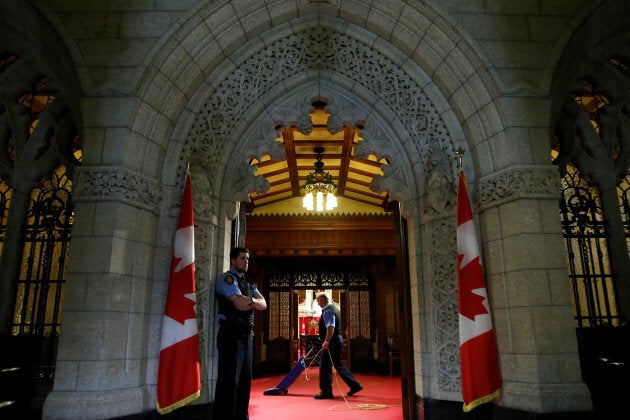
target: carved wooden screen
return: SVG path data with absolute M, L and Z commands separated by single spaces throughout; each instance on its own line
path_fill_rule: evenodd
M 275 273 L 265 280 L 265 290 L 268 290 L 269 297 L 268 314 L 268 340 L 279 338 L 291 338 L 291 326 L 298 321 L 291 319 L 290 302 L 290 291 L 295 289 L 318 290 L 330 289 L 335 290 L 345 290 L 349 292 L 348 303 L 348 308 L 340 308 L 349 311 L 348 316 L 343 318 L 350 320 L 345 330 L 350 331 L 350 338 L 360 337 L 370 339 L 371 335 L 370 280 L 366 275 L 360 273 L 346 272 L 331 270 L 306 270 L 289 272 Z M 295 324 L 293 331 L 300 331 Z
M 370 304 L 370 294 L 369 290 L 357 290 L 348 292 L 349 329 L 349 339 L 362 338 L 371 339 L 371 325 L 370 321 L 371 317 Z
M 280 338 L 290 340 L 290 328 L 291 324 L 290 319 L 290 299 L 291 295 L 289 291 L 269 291 L 268 314 L 269 312 L 268 331 L 268 339 L 272 340 Z

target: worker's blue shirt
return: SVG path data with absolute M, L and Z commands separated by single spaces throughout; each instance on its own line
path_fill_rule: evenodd
M 323 308 L 322 309 L 322 317 L 326 328 L 331 327 L 335 327 L 335 320 L 334 311 L 330 310 L 326 310 L 333 304 L 330 303 Z

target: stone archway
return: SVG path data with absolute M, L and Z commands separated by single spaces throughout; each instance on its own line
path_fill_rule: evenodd
M 310 16 L 284 28 L 289 33 L 283 37 L 272 36 L 257 49 L 243 49 L 249 53 L 232 59 L 222 75 L 203 95 L 207 99 L 196 104 L 196 112 L 183 122 L 178 156 L 195 155 L 193 166 L 193 191 L 207 199 L 206 206 L 217 219 L 201 221 L 201 229 L 211 233 L 219 251 L 204 252 L 200 266 L 211 267 L 221 260 L 229 243 L 228 220 L 236 214 L 235 204 L 257 188 L 265 188 L 254 176 L 254 169 L 248 163 L 251 158 L 278 152 L 273 127 L 278 122 L 301 121 L 308 112 L 311 97 L 318 95 L 329 97 L 340 118 L 366 121 L 364 148 L 380 157 L 388 156 L 393 164 L 374 187 L 386 189 L 394 199 L 402 202 L 405 216 L 414 222 L 414 235 L 433 235 L 436 241 L 436 273 L 443 272 L 435 288 L 449 289 L 448 282 L 455 278 L 452 261 L 444 250 L 455 249 L 450 238 L 454 233 L 424 231 L 419 222 L 423 213 L 428 211 L 438 223 L 430 230 L 447 228 L 454 213 L 453 200 L 436 210 L 426 204 L 424 197 L 429 168 L 445 179 L 455 179 L 455 151 L 456 146 L 468 147 L 461 142 L 463 134 L 452 113 L 447 112 L 446 101 L 420 67 L 404 60 L 384 48 L 378 50 L 362 41 L 359 32 L 366 38 L 366 31 L 354 26 L 341 32 L 335 31 L 344 23 L 333 18 L 332 23 L 322 23 L 317 16 Z M 459 391 L 458 366 L 453 366 L 427 375 L 443 376 L 433 391 L 439 397 Z M 445 323 L 440 327 L 450 330 L 443 342 L 428 344 L 440 348 L 432 353 L 457 352 L 455 324 Z M 413 284 L 417 283 L 422 267 L 418 241 L 410 244 L 414 262 L 410 268 Z M 456 307 L 456 296 L 452 296 L 432 309 L 437 317 L 447 307 Z M 211 355 L 212 341 L 206 341 L 205 347 Z M 199 244 L 202 250 L 210 249 L 209 242 Z M 213 332 L 208 327 L 204 336 L 211 337 Z M 425 92 L 427 85 L 435 99 Z M 209 366 L 207 380 L 212 377 Z M 458 359 L 454 353 L 450 360 Z

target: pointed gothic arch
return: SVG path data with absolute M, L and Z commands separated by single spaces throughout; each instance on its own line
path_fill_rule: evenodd
M 288 105 L 302 115 L 307 115 L 310 97 L 324 94 L 333 98 L 333 104 L 344 119 L 344 112 L 363 112 L 362 119 L 374 123 L 366 125 L 365 132 L 375 136 L 364 141 L 365 148 L 378 156 L 395 156 L 391 174 L 382 178 L 376 188 L 386 188 L 396 200 L 404 203 L 407 218 L 415 221 L 411 228 L 418 237 L 425 228 L 436 251 L 431 251 L 431 268 L 423 267 L 422 250 L 411 244 L 413 290 L 426 269 L 439 277 L 436 283 L 418 291 L 429 296 L 452 287 L 454 257 L 443 250 L 454 249 L 454 234 L 449 231 L 454 213 L 454 201 L 439 213 L 428 202 L 425 189 L 430 167 L 440 171 L 440 176 L 455 179 L 454 150 L 459 146 L 470 151 L 464 158 L 469 164 L 474 162 L 475 149 L 464 140 L 465 125 L 461 125 L 457 116 L 471 113 L 472 109 L 453 109 L 448 98 L 453 95 L 476 95 L 464 103 L 479 103 L 491 96 L 483 80 L 457 79 L 466 75 L 450 74 L 449 80 L 436 77 L 448 67 L 467 66 L 447 59 L 433 70 L 433 79 L 409 57 L 372 33 L 339 18 L 320 19 L 318 13 L 276 26 L 273 31 L 263 33 L 208 71 L 207 82 L 200 85 L 173 130 L 176 141 L 170 143 L 163 173 L 163 184 L 176 186 L 182 183 L 186 156 L 192 156 L 193 190 L 200 199 L 196 208 L 196 220 L 204 240 L 197 243 L 199 259 L 196 263 L 201 278 L 200 295 L 204 296 L 200 319 L 205 320 L 213 310 L 211 287 L 229 247 L 229 220 L 236 216 L 238 202 L 250 192 L 265 185 L 254 178 L 254 168 L 248 165 L 250 158 L 277 152 L 272 127 Z M 435 365 L 444 367 L 423 374 L 429 383 L 425 394 L 437 398 L 456 399 L 459 391 L 459 367 L 435 360 Z M 482 142 L 483 135 L 498 127 L 495 108 L 476 109 L 468 118 L 468 125 L 477 120 L 475 141 Z M 436 344 L 441 354 L 452 353 L 451 360 L 457 360 L 456 335 L 445 334 L 446 339 Z M 353 67 L 351 60 L 354 53 L 383 73 L 380 78 L 362 68 Z M 204 326 L 200 337 L 208 354 L 212 354 L 212 327 Z M 431 309 L 437 317 L 457 307 L 452 298 Z M 339 61 L 322 53 L 337 47 L 349 54 Z M 435 83 L 436 78 L 444 86 L 459 82 L 452 92 L 443 92 Z M 295 46 L 306 44 L 315 51 L 308 57 L 300 56 L 301 49 Z M 453 331 L 457 325 L 445 321 L 439 328 Z M 437 155 L 448 157 L 438 166 L 431 166 Z M 207 366 L 206 380 L 212 381 L 211 366 Z M 421 218 L 432 224 L 421 229 Z M 469 88 L 471 93 L 458 92 L 462 86 Z M 167 208 L 174 209 L 178 203 L 174 200 Z M 428 348 L 416 350 L 437 352 Z M 426 324 L 427 320 L 419 320 L 418 324 Z

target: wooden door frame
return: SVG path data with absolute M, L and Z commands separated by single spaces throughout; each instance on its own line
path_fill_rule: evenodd
M 395 210 L 395 232 L 397 240 L 396 255 L 396 267 L 399 289 L 400 291 L 398 308 L 400 316 L 400 333 L 399 337 L 400 349 L 400 366 L 402 393 L 403 419 L 416 419 L 415 400 L 415 369 L 412 355 L 413 331 L 413 326 L 411 320 L 411 307 L 410 284 L 407 232 L 407 224 L 400 211 L 400 204 L 398 201 Z

